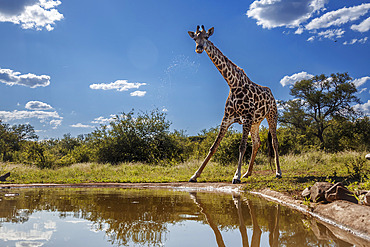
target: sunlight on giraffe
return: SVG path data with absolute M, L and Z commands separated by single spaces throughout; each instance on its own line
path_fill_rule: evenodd
M 243 157 L 246 150 L 248 135 L 250 132 L 252 139 L 252 153 L 247 172 L 243 176 L 244 179 L 251 175 L 255 158 L 260 145 L 259 128 L 262 121 L 266 118 L 269 126 L 269 139 L 273 147 L 275 157 L 276 173 L 276 178 L 281 178 L 282 175 L 279 163 L 278 148 L 278 142 L 276 133 L 277 121 L 277 105 L 271 91 L 268 87 L 261 86 L 251 81 L 244 71 L 227 58 L 208 38 L 215 32 L 213 27 L 206 31 L 203 25 L 201 31 L 198 25 L 196 32 L 188 31 L 189 35 L 196 43 L 196 47 L 195 51 L 200 54 L 205 51 L 224 78 L 230 87 L 229 95 L 226 101 L 224 114 L 218 135 L 203 163 L 188 182 L 196 182 L 208 162 L 216 151 L 229 126 L 234 123 L 238 123 L 242 125 L 243 134 L 239 150 L 239 158 L 237 170 L 233 178 L 232 183 L 241 183 L 241 169 Z

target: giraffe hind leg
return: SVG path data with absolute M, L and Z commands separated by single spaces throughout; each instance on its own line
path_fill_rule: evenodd
M 276 133 L 277 123 L 277 114 L 275 111 L 275 115 L 274 113 L 272 117 L 270 114 L 267 118 L 267 119 L 269 126 L 269 131 L 271 134 L 272 147 L 273 147 L 275 159 L 276 173 L 276 178 L 282 178 L 282 173 L 280 167 L 279 161 L 278 146 L 277 131 Z
M 239 155 L 238 166 L 233 179 L 232 182 L 233 184 L 237 184 L 241 183 L 241 179 L 240 181 L 241 175 L 241 168 L 243 160 L 244 155 L 246 150 L 248 136 L 250 129 L 250 124 L 243 124 L 243 130 L 242 139 L 239 148 Z
M 252 153 L 248 168 L 248 170 L 243 176 L 243 178 L 247 178 L 250 176 L 251 176 L 255 159 L 256 155 L 261 143 L 259 135 L 259 127 L 260 123 L 252 125 L 251 131 L 250 131 L 252 139 Z
M 243 133 L 242 138 L 239 149 L 239 156 L 238 167 L 235 174 L 233 179 L 233 183 L 240 183 L 241 181 L 241 170 L 243 159 L 247 146 L 248 135 L 251 130 L 252 121 L 247 119 L 243 125 Z

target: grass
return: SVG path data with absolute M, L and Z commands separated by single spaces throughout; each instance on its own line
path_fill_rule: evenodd
M 266 188 L 289 193 L 294 194 L 313 184 L 318 181 L 342 182 L 351 189 L 366 189 L 370 190 L 370 161 L 365 160 L 365 153 L 351 152 L 345 152 L 333 154 L 318 151 L 314 151 L 298 155 L 287 155 L 280 157 L 281 168 L 283 172 L 283 179 L 276 179 L 273 172 L 268 164 L 266 157 L 258 154 L 252 176 L 247 179 L 241 179 L 246 190 L 256 190 Z M 168 182 L 185 182 L 190 178 L 200 165 L 201 161 L 190 161 L 170 166 L 156 165 L 152 165 L 137 163 L 124 163 L 117 165 L 90 163 L 75 164 L 71 166 L 52 169 L 40 169 L 34 166 L 6 163 L 0 163 L 0 175 L 11 172 L 11 175 L 6 183 L 77 183 L 100 182 L 134 183 L 145 182 L 157 183 Z M 223 166 L 213 162 L 209 162 L 198 182 L 231 182 L 236 169 L 236 165 L 231 165 Z M 243 172 L 246 172 L 247 166 L 243 166 Z
M 40 169 L 34 166 L 6 163 L 0 163 L 0 174 L 11 173 L 11 175 L 6 183 L 77 183 L 100 182 L 134 183 L 145 182 L 157 183 L 166 182 L 179 182 L 188 181 L 197 168 L 198 162 L 186 162 L 172 166 L 152 165 L 137 163 L 122 163 L 118 165 L 90 163 L 85 163 L 75 164 L 70 166 L 53 169 Z M 205 172 L 199 180 L 199 182 L 209 181 L 216 182 L 231 180 L 230 174 L 233 172 L 231 166 L 221 166 L 211 162 L 207 168 L 207 172 Z
M 370 190 L 370 162 L 364 158 L 366 153 L 352 152 L 348 151 L 331 154 L 320 151 L 314 151 L 298 155 L 287 155 L 280 157 L 281 168 L 283 172 L 283 179 L 276 179 L 269 175 L 266 176 L 267 165 L 258 165 L 255 174 L 247 182 L 246 189 L 249 190 L 255 189 L 270 188 L 274 190 L 291 193 L 295 193 L 319 181 L 336 182 L 341 182 L 353 190 L 358 189 L 363 189 Z M 266 162 L 261 163 L 266 164 Z

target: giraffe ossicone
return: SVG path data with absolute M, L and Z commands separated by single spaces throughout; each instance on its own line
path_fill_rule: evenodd
M 254 162 L 260 144 L 259 127 L 262 121 L 266 118 L 269 126 L 269 133 L 271 136 L 271 144 L 274 151 L 276 171 L 276 177 L 281 179 L 282 175 L 279 162 L 278 149 L 278 142 L 276 133 L 277 121 L 277 107 L 276 102 L 270 89 L 252 82 L 245 73 L 243 69 L 240 68 L 231 61 L 208 39 L 215 32 L 213 27 L 206 31 L 203 25 L 201 30 L 199 26 L 197 26 L 196 32 L 189 31 L 189 36 L 195 41 L 196 45 L 195 51 L 200 54 L 205 51 L 228 84 L 230 88 L 229 95 L 226 101 L 224 115 L 221 123 L 219 132 L 207 156 L 200 167 L 190 179 L 189 182 L 196 182 L 205 167 L 217 149 L 229 126 L 234 123 L 238 123 L 242 125 L 243 132 L 239 150 L 239 157 L 238 166 L 232 181 L 232 183 L 240 183 L 242 178 L 246 178 L 251 176 Z M 249 132 L 251 134 L 252 140 L 252 153 L 247 172 L 241 177 L 242 161 L 246 150 L 246 146 Z

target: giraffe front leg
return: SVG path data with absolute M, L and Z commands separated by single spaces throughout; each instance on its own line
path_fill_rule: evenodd
M 229 126 L 230 126 L 230 122 L 228 121 L 223 120 L 218 135 L 215 140 L 212 146 L 211 147 L 209 152 L 207 156 L 200 167 L 190 179 L 189 182 L 197 182 L 197 179 L 201 174 L 203 170 L 213 155 L 216 151 Z
M 243 124 L 243 131 L 242 138 L 239 149 L 239 155 L 238 166 L 233 179 L 231 183 L 236 184 L 241 183 L 241 179 L 240 181 L 241 175 L 241 169 L 244 155 L 246 150 L 248 135 L 251 128 L 251 123 L 249 122 Z

